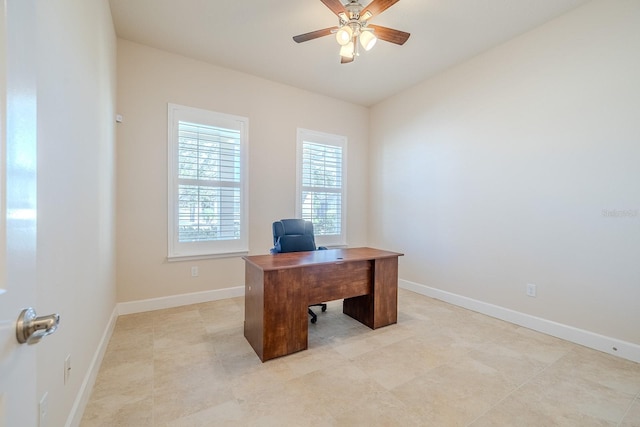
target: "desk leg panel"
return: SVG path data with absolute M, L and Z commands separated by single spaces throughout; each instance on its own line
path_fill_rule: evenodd
M 265 272 L 264 281 L 264 360 L 270 359 L 307 349 L 308 343 L 307 287 L 303 286 L 303 269 L 284 269 Z
M 348 315 L 373 329 L 397 323 L 397 284 L 398 264 L 397 257 L 391 258 L 376 259 L 373 263 L 373 271 L 372 278 L 373 284 L 371 294 L 350 298 L 344 299 L 343 306 L 343 313 Z
M 256 353 L 263 362 L 278 357 L 306 349 L 308 345 L 307 334 L 308 334 L 307 301 L 306 287 L 302 286 L 302 269 L 293 269 L 265 271 L 247 263 L 245 267 L 245 315 L 244 334 Z
M 343 302 L 343 313 L 346 314 L 370 328 L 374 329 L 374 310 L 373 312 L 374 300 L 373 295 L 369 294 L 356 297 L 345 298 Z
M 264 312 L 264 272 L 260 269 L 249 263 L 245 263 L 245 311 L 244 334 L 246 338 L 260 359 L 264 361 L 263 348 Z
M 397 323 L 398 289 L 398 257 L 384 258 L 375 260 L 374 275 L 374 313 L 373 329 Z

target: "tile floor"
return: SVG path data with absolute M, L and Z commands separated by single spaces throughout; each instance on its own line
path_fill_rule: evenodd
M 80 426 L 475 426 L 640 426 L 640 365 L 407 291 L 399 290 L 399 323 L 373 331 L 341 313 L 341 301 L 330 303 L 328 311 L 319 315 L 318 324 L 309 324 L 309 350 L 262 363 L 243 336 L 243 297 L 119 317 Z

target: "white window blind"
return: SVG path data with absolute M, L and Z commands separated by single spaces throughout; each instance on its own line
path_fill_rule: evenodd
M 169 257 L 199 256 L 246 252 L 246 210 L 244 188 L 244 166 L 247 119 L 170 104 L 170 141 L 170 173 L 170 227 L 170 244 Z
M 300 217 L 313 222 L 316 239 L 321 245 L 344 245 L 346 241 L 344 226 L 345 222 L 344 171 L 346 144 L 346 137 L 299 129 L 298 134 L 298 172 L 299 176 L 298 207 Z
M 180 242 L 239 239 L 240 235 L 239 227 L 241 218 L 240 187 L 240 131 L 179 121 L 178 126 L 179 152 L 179 183 L 178 230 Z

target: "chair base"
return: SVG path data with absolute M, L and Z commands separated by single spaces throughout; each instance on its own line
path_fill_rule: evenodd
M 325 312 L 327 309 L 327 304 L 322 303 L 318 304 L 314 304 L 308 307 L 308 313 L 311 317 L 311 323 L 315 324 L 317 320 L 317 315 L 312 311 L 310 307 L 317 306 L 321 307 L 322 312 Z

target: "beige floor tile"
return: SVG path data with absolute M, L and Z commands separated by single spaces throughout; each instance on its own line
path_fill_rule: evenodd
M 189 387 L 163 388 L 154 393 L 153 417 L 156 424 L 160 425 L 174 421 L 194 414 L 235 399 L 230 389 L 226 386 L 209 382 L 203 381 L 198 383 L 193 384 Z
M 205 409 L 171 421 L 166 422 L 158 422 L 155 426 L 170 427 L 184 427 L 233 426 L 238 426 L 243 417 L 239 403 L 235 400 L 229 400 L 220 404 L 209 407 Z
M 376 400 L 386 390 L 369 377 L 366 373 L 352 363 L 351 362 L 316 371 L 290 381 L 285 385 L 297 391 L 298 399 L 303 396 L 307 404 L 316 406 L 334 417 L 340 416 L 351 408 L 362 405 L 368 400 Z
M 560 378 L 574 378 L 596 383 L 618 391 L 634 395 L 640 393 L 640 364 L 625 360 L 605 353 L 579 346 L 575 346 L 570 352 L 551 367 L 549 371 Z
M 525 393 L 518 393 L 505 399 L 473 422 L 469 426 L 474 427 L 516 426 L 521 427 L 579 427 L 616 426 L 616 423 L 596 418 L 590 416 L 568 408 L 561 404 L 557 405 L 548 400 L 533 400 Z
M 140 331 L 148 328 L 152 329 L 157 320 L 157 312 L 163 312 L 163 310 L 156 311 L 124 315 L 118 316 L 116 323 L 116 328 L 121 336 L 125 331 Z
M 431 350 L 428 344 L 417 338 L 407 338 L 401 341 L 365 353 L 354 359 L 354 363 L 387 390 L 397 387 L 426 373 L 432 369 L 448 362 L 451 359 L 441 352 Z
M 634 401 L 626 413 L 619 427 L 640 427 L 640 393 Z
M 116 426 L 129 427 L 150 427 L 154 425 L 152 412 L 153 408 L 153 399 L 149 397 L 139 399 L 114 396 L 100 400 L 92 399 L 85 410 L 81 425 L 85 427 L 112 427 Z
M 495 344 L 511 350 L 517 354 L 521 354 L 533 361 L 538 361 L 545 364 L 550 364 L 555 362 L 565 355 L 570 351 L 578 346 L 569 342 L 522 327 L 519 327 L 511 331 L 506 331 L 495 339 Z
M 616 425 L 620 422 L 633 401 L 635 395 L 592 380 L 588 375 L 584 376 L 573 370 L 568 369 L 568 364 L 560 363 L 566 369 L 560 370 L 554 365 L 531 380 L 517 391 L 513 396 L 529 406 L 534 411 L 542 410 L 548 414 L 553 414 L 556 419 L 583 423 L 590 419 L 589 424 L 598 425 Z M 567 358 L 578 364 L 589 364 L 590 360 Z M 614 374 L 615 369 L 608 373 Z
M 127 398 L 136 397 L 144 397 L 149 396 L 153 385 L 153 368 L 152 363 L 137 361 L 108 366 L 100 370 L 92 392 L 92 398 L 97 399 L 114 396 L 123 396 Z
M 434 368 L 425 374 L 398 387 L 391 391 L 395 396 L 406 404 L 409 410 L 417 414 L 428 425 L 464 426 L 484 413 L 515 389 L 514 383 L 504 378 L 497 369 L 469 357 L 460 359 L 454 363 L 450 363 Z
M 382 392 L 375 395 L 375 398 L 365 400 L 351 405 L 344 411 L 340 414 L 334 417 L 337 422 L 333 425 L 346 427 L 401 426 L 405 427 L 416 426 L 424 426 L 424 420 L 420 418 L 419 414 L 410 410 L 404 403 L 395 397 L 392 393 L 386 392 Z
M 404 290 L 399 290 L 398 324 L 373 331 L 342 313 L 341 301 L 330 302 L 326 313 L 317 310 L 318 323 L 309 325 L 309 350 L 262 363 L 244 337 L 244 298 L 236 298 L 119 317 L 80 426 L 308 426 L 601 426 L 640 427 L 640 365 Z
M 283 358 L 276 359 L 272 362 L 279 363 L 284 363 L 288 365 L 295 378 L 320 370 L 345 363 L 349 360 L 329 344 L 325 344 L 316 348 L 296 353 Z
M 298 379 L 294 379 L 284 384 L 275 384 L 270 393 L 260 391 L 243 399 L 238 399 L 242 409 L 243 418 L 241 425 L 270 426 L 285 426 L 294 425 L 298 426 L 335 425 L 334 421 L 324 405 L 315 398 L 315 383 Z

